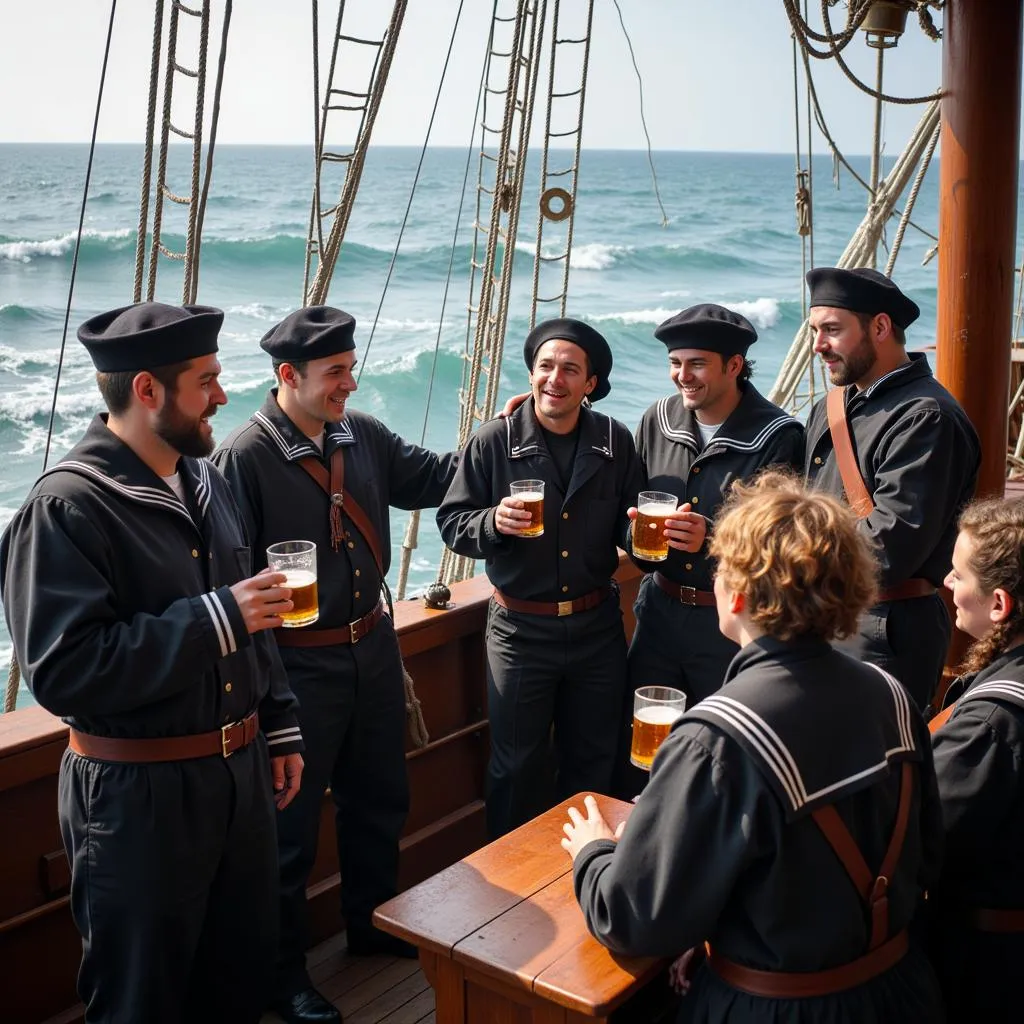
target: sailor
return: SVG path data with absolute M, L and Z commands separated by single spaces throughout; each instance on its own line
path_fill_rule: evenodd
M 39 479 L 0 540 L 0 590 L 21 673 L 39 704 L 71 725 L 70 746 L 62 759 L 59 788 L 59 821 L 71 869 L 71 910 L 84 944 L 78 986 L 88 1022 L 258 1021 L 264 1003 L 277 929 L 275 809 L 287 806 L 300 786 L 302 759 L 295 704 L 269 631 L 291 607 L 282 573 L 253 574 L 246 530 L 227 484 L 204 459 L 214 448 L 209 420 L 227 400 L 218 380 L 217 337 L 224 316 L 219 309 L 148 302 L 117 309 L 88 320 L 77 332 L 97 370 L 98 389 L 110 413 L 98 415 L 69 454 Z
M 746 480 L 768 465 L 799 467 L 803 464 L 803 425 L 760 395 L 750 382 L 753 365 L 745 355 L 758 336 L 747 318 L 718 304 L 693 305 L 660 324 L 653 333 L 668 349 L 669 375 L 678 393 L 659 400 L 644 413 L 636 433 L 636 447 L 646 467 L 648 489 L 676 496 L 680 511 L 666 523 L 668 560 L 652 563 L 636 556 L 631 531 L 628 552 L 645 574 L 634 608 L 636 626 L 629 650 L 629 690 L 624 718 L 626 743 L 632 718 L 632 690 L 642 686 L 665 685 L 684 691 L 691 706 L 720 687 L 737 646 L 719 632 L 712 589 L 713 565 L 706 554 L 713 520 L 733 480 Z M 623 795 L 632 797 L 645 780 L 638 772 L 627 779 Z M 621 756 L 617 767 L 628 765 L 628 758 Z
M 847 500 L 861 518 L 861 529 L 873 541 L 881 569 L 880 601 L 866 613 L 857 633 L 844 646 L 850 654 L 890 671 L 905 685 L 920 708 L 927 707 L 938 684 L 951 633 L 948 613 L 937 591 L 947 571 L 955 539 L 957 515 L 973 494 L 980 462 L 980 440 L 959 403 L 933 378 L 924 353 L 906 352 L 905 330 L 919 316 L 919 308 L 888 278 L 872 269 L 816 268 L 807 273 L 811 306 L 809 318 L 815 352 L 820 355 L 836 388 L 813 407 L 807 425 L 806 476 L 815 486 Z
M 503 835 L 552 804 L 548 741 L 554 724 L 557 759 L 557 791 L 564 796 L 586 788 L 608 791 L 616 750 L 618 716 L 626 678 L 626 647 L 617 589 L 612 579 L 628 525 L 626 513 L 643 484 L 642 467 L 627 427 L 588 406 L 609 394 L 612 354 L 607 342 L 593 327 L 574 319 L 553 319 L 537 325 L 524 342 L 524 358 L 530 373 L 531 397 L 506 418 L 486 422 L 472 438 L 437 520 L 444 542 L 459 555 L 486 559 L 486 573 L 496 588 L 487 614 L 486 645 L 491 752 L 488 773 L 487 820 L 491 837 Z M 543 484 L 543 534 L 538 536 L 525 502 L 509 494 L 512 482 L 536 480 Z
M 684 712 L 655 756 L 651 777 L 618 838 L 612 834 L 590 796 L 583 815 L 573 807 L 562 844 L 573 858 L 575 890 L 589 928 L 599 942 L 622 955 L 682 956 L 689 971 L 678 1020 L 703 1022 L 854 1021 L 863 1024 L 943 1021 L 939 989 L 925 955 L 908 937 L 907 927 L 940 866 L 942 826 L 928 732 L 907 693 L 891 675 L 836 650 L 829 641 L 856 628 L 859 613 L 874 600 L 875 567 L 869 544 L 844 505 L 772 470 L 737 488 L 719 515 L 710 551 L 718 566 L 714 586 L 721 629 L 741 646 L 721 690 Z
M 389 506 L 410 509 L 437 506 L 451 481 L 458 456 L 436 454 L 406 442 L 374 417 L 346 406 L 356 386 L 355 320 L 346 311 L 315 305 L 294 311 L 265 335 L 260 344 L 272 359 L 276 380 L 261 409 L 222 443 L 213 458 L 232 486 L 251 534 L 256 566 L 265 565 L 268 545 L 298 538 L 316 543 L 319 619 L 311 626 L 278 630 L 276 636 L 288 677 L 300 701 L 299 717 L 307 747 L 303 793 L 278 820 L 281 873 L 281 943 L 273 1008 L 288 1021 L 338 1021 L 338 1011 L 315 990 L 306 969 L 305 952 L 310 940 L 305 890 L 316 854 L 323 793 L 331 787 L 341 874 L 341 902 L 350 954 L 416 955 L 413 948 L 372 927 L 372 910 L 396 893 L 400 835 L 407 815 L 409 798 L 405 759 L 405 687 L 398 641 L 382 592 L 391 557 Z
M 965 673 L 946 692 L 946 710 L 930 723 L 946 839 L 942 876 L 929 897 L 931 946 L 950 1021 L 1011 1022 L 1021 1018 L 1017 971 L 1024 957 L 1024 694 L 1024 501 L 1018 501 L 988 500 L 972 504 L 963 512 L 946 586 L 951 589 L 958 627 L 976 639 L 966 656 Z

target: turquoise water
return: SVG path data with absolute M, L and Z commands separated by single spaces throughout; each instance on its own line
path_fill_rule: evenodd
M 648 404 L 667 391 L 664 347 L 650 335 L 656 323 L 693 302 L 717 301 L 745 313 L 758 328 L 755 383 L 769 389 L 801 318 L 801 249 L 793 211 L 793 159 L 782 155 L 660 153 L 654 155 L 669 225 L 663 228 L 644 152 L 586 151 L 582 161 L 568 312 L 596 323 L 609 339 L 616 357 L 611 392 L 601 407 L 633 427 Z M 401 249 L 371 342 L 371 331 L 420 154 L 413 147 L 372 149 L 328 301 L 353 313 L 364 370 L 355 402 L 408 439 L 442 450 L 454 446 L 465 341 L 471 237 L 470 195 L 463 213 L 448 304 L 442 315 L 442 298 L 461 195 L 465 151 L 433 148 L 427 155 Z M 41 469 L 88 150 L 82 145 L 0 145 L 0 463 L 0 527 L 6 524 Z M 258 337 L 300 302 L 312 172 L 311 154 L 305 147 L 220 147 L 204 229 L 198 301 L 226 310 L 221 356 L 229 402 L 214 421 L 221 438 L 259 406 L 272 376 Z M 71 447 L 100 405 L 87 355 L 74 338 L 74 326 L 93 314 L 131 301 L 142 148 L 108 145 L 97 148 L 54 430 L 51 460 Z M 827 265 L 838 257 L 864 212 L 863 190 L 847 175 L 833 188 L 831 160 L 816 163 L 815 261 Z M 536 175 L 529 177 L 519 238 L 501 395 L 516 393 L 526 385 L 520 344 L 527 328 L 535 222 Z M 931 344 L 934 335 L 937 261 L 920 266 L 933 241 L 912 230 L 907 235 L 895 277 L 923 308 L 911 342 Z M 433 580 L 441 548 L 432 515 L 424 516 L 409 583 L 415 588 Z M 936 166 L 919 197 L 914 220 L 934 233 L 937 222 Z M 163 261 L 156 297 L 180 302 L 180 270 Z M 172 147 L 170 181 L 187 181 L 187 151 Z M 175 210 L 166 243 L 183 249 L 182 215 Z M 407 513 L 393 512 L 396 566 Z M 9 661 L 10 643 L 0 625 L 0 660 Z M 438 348 L 431 404 L 426 401 L 436 344 Z

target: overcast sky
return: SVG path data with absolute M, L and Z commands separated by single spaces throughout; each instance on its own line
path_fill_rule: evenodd
M 782 0 L 619 0 L 642 73 L 648 126 L 655 149 L 793 152 L 794 141 L 792 46 Z M 0 29 L 0 141 L 88 141 L 111 0 L 4 0 Z M 311 13 L 307 0 L 237 0 L 234 7 L 219 138 L 220 142 L 309 144 L 312 134 Z M 421 145 L 459 4 L 457 0 L 410 0 L 386 100 L 378 117 L 375 143 Z M 612 0 L 596 0 L 584 143 L 593 148 L 642 148 L 637 82 Z M 100 129 L 101 141 L 142 141 L 153 28 L 153 0 L 119 0 Z M 492 5 L 491 0 L 466 0 L 432 141 L 436 144 L 465 146 L 469 134 Z M 822 103 L 834 134 L 846 153 L 864 153 L 870 150 L 873 101 L 850 84 L 831 63 L 814 62 Z M 940 81 L 940 46 L 925 38 L 911 15 L 907 36 L 887 57 L 886 90 L 906 95 L 932 92 Z M 916 122 L 921 108 L 889 107 L 884 120 L 888 154 L 896 155 Z M 384 0 L 347 0 L 353 29 L 392 6 Z M 862 77 L 874 78 L 874 53 L 858 38 L 846 52 Z M 324 37 L 333 30 L 337 4 L 319 0 Z M 584 0 L 561 0 L 565 11 L 582 8 Z M 321 74 L 325 78 L 329 39 L 323 39 Z M 834 8 L 837 22 L 846 17 L 843 5 Z

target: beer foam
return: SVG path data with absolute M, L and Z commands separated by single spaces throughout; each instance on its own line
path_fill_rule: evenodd
M 317 578 L 316 574 L 308 570 L 290 570 L 282 570 L 286 576 L 284 586 L 289 588 L 296 589 L 316 583 Z
M 648 516 L 657 516 L 670 515 L 678 510 L 675 502 L 671 503 L 646 503 L 638 507 L 638 512 Z
M 513 495 L 514 498 L 525 502 L 536 501 L 541 501 L 543 498 L 543 493 L 536 491 L 529 492 L 518 492 Z
M 652 705 L 635 710 L 634 716 L 637 720 L 649 725 L 670 725 L 683 716 L 683 711 L 676 707 Z

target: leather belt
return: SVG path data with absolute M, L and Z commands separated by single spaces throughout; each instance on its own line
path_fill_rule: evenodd
M 692 587 L 684 586 L 676 583 L 659 572 L 654 572 L 653 576 L 656 584 L 660 589 L 684 605 L 706 607 L 714 606 L 716 602 L 713 592 L 698 590 Z
M 603 586 L 576 599 L 556 602 L 543 602 L 515 599 L 504 594 L 496 588 L 493 597 L 498 604 L 514 612 L 537 615 L 561 617 L 596 608 L 611 596 L 612 590 L 610 586 Z
M 369 633 L 384 615 L 385 608 L 383 598 L 370 613 L 342 627 L 316 630 L 289 628 L 278 628 L 273 631 L 279 647 L 314 647 L 356 644 Z
M 768 998 L 798 998 L 822 996 L 842 992 L 860 985 L 881 974 L 901 960 L 908 950 L 908 933 L 904 930 L 858 959 L 838 967 L 816 972 L 781 972 L 757 970 L 740 965 L 711 950 L 709 957 L 709 966 L 727 984 L 753 995 Z
M 968 921 L 971 927 L 979 931 L 993 933 L 1003 933 L 1024 932 L 1024 910 L 1019 909 L 1013 910 L 983 909 L 979 908 L 968 913 Z
M 879 603 L 925 597 L 936 593 L 937 588 L 929 580 L 922 578 L 911 578 L 901 583 L 882 590 L 879 596 Z
M 186 760 L 218 755 L 225 758 L 253 742 L 259 733 L 258 713 L 254 711 L 242 720 L 225 726 L 219 730 L 198 734 L 161 738 L 126 738 L 104 737 L 84 733 L 74 728 L 70 730 L 69 747 L 74 752 L 87 757 L 107 761 L 129 763 L 150 763 Z

